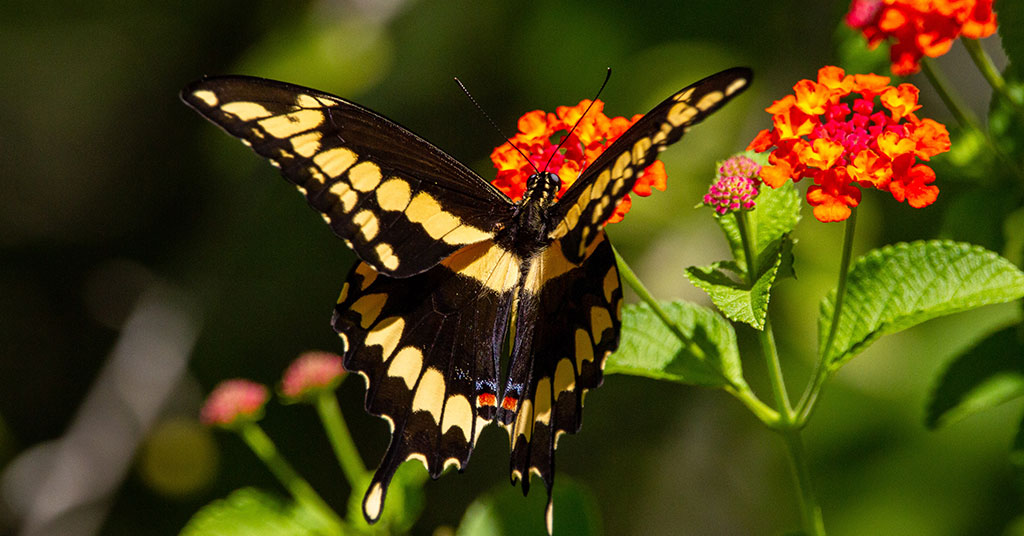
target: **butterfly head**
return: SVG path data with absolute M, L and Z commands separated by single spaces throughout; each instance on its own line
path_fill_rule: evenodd
M 553 205 L 557 199 L 557 194 L 561 186 L 561 180 L 556 174 L 549 172 L 540 172 L 530 176 L 527 181 L 526 189 L 522 203 L 536 205 L 543 207 L 547 207 Z

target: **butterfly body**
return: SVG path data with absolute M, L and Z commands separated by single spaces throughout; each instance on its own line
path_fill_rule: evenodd
M 622 296 L 614 255 L 603 228 L 617 205 L 660 151 L 748 86 L 751 71 L 737 67 L 706 78 L 669 97 L 625 131 L 558 197 L 562 180 L 545 170 L 530 177 L 523 199 L 516 202 L 455 159 L 403 127 L 359 105 L 319 91 L 280 82 L 241 76 L 205 78 L 182 90 L 183 101 L 272 162 L 361 260 L 350 270 L 334 308 L 332 324 L 343 341 L 345 366 L 367 379 L 366 410 L 387 420 L 393 437 L 363 500 L 364 516 L 372 522 L 380 518 L 388 485 L 400 463 L 419 459 L 435 479 L 449 466 L 463 471 L 483 427 L 495 421 L 508 431 L 511 445 L 510 474 L 528 490 L 530 472 L 544 479 L 549 496 L 548 527 L 555 446 L 560 435 L 580 430 L 584 393 L 600 385 L 606 357 L 618 347 Z M 500 368 L 504 353 L 509 358 L 503 374 Z

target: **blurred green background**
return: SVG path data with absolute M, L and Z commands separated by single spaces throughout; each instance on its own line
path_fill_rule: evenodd
M 671 92 L 727 66 L 749 65 L 756 73 L 754 87 L 665 153 L 670 189 L 635 202 L 628 219 L 608 229 L 613 241 L 658 298 L 705 300 L 683 277 L 684 266 L 709 263 L 729 255 L 708 210 L 694 210 L 717 161 L 744 147 L 771 119 L 762 109 L 840 56 L 844 0 L 631 3 L 607 0 L 548 3 L 373 0 L 278 2 L 6 2 L 0 4 L 0 504 L 0 532 L 14 532 L 71 504 L 43 533 L 158 534 L 175 534 L 200 506 L 246 484 L 281 490 L 236 438 L 202 429 L 194 421 L 204 393 L 220 380 L 241 375 L 273 386 L 287 363 L 306 349 L 341 350 L 328 318 L 353 256 L 270 166 L 181 104 L 176 94 L 184 84 L 205 74 L 245 73 L 312 86 L 356 101 L 395 119 L 490 178 L 489 152 L 502 141 L 451 80 L 457 75 L 506 133 L 526 111 L 573 104 L 594 94 L 609 66 L 613 78 L 602 96 L 609 116 L 643 113 Z M 877 343 L 830 384 L 806 434 L 813 475 L 830 534 L 999 534 L 1023 509 L 1007 455 L 1021 407 L 1002 407 L 932 433 L 921 424 L 929 389 L 946 362 L 981 336 L 1019 318 L 1019 306 L 1006 305 L 942 319 Z M 557 472 L 593 490 L 606 534 L 778 534 L 800 526 L 782 443 L 724 393 L 614 375 L 588 397 L 584 429 L 560 443 Z M 810 372 L 819 298 L 833 285 L 843 227 L 814 222 L 807 211 L 796 235 L 796 281 L 783 282 L 773 302 L 777 334 L 794 391 Z M 970 185 L 939 170 L 940 201 L 920 212 L 870 191 L 862 204 L 857 252 L 895 241 L 942 236 L 975 241 L 1000 251 L 1000 230 L 944 218 L 990 200 L 962 202 Z M 508 441 L 496 427 L 483 435 L 467 472 L 426 484 L 427 504 L 414 535 L 456 525 L 472 498 L 508 481 Z M 303 407 L 270 405 L 265 425 L 283 451 L 331 504 L 343 510 L 349 492 L 312 412 Z M 344 383 L 338 396 L 367 465 L 375 467 L 387 444 L 387 424 L 362 412 L 363 383 Z M 988 94 L 979 75 L 956 81 L 974 108 L 984 113 Z M 926 93 L 922 115 L 953 123 L 940 103 Z M 752 385 L 768 395 L 761 362 L 744 361 Z M 959 45 L 939 63 L 953 74 L 966 60 Z M 860 64 L 886 72 L 876 53 Z M 741 344 L 753 349 L 750 332 L 740 329 Z

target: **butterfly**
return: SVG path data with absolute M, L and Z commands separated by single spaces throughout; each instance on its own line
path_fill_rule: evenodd
M 390 481 L 399 465 L 412 458 L 421 461 L 434 479 L 449 467 L 463 471 L 484 426 L 496 421 L 509 432 L 511 447 L 510 476 L 528 493 L 531 472 L 544 479 L 548 494 L 547 525 L 551 532 L 554 453 L 560 435 L 580 430 L 585 392 L 601 385 L 605 360 L 619 344 L 622 295 L 614 254 L 602 227 L 640 173 L 690 128 L 747 88 L 753 77 L 748 68 L 733 68 L 700 80 L 667 98 L 620 135 L 558 199 L 561 180 L 553 172 L 539 172 L 529 178 L 523 199 L 515 202 L 460 162 L 398 124 L 362 106 L 327 93 L 282 82 L 244 76 L 207 77 L 187 85 L 180 94 L 185 103 L 274 164 L 360 259 L 346 277 L 331 322 L 343 342 L 345 367 L 366 378 L 365 410 L 388 421 L 391 441 L 362 501 L 364 517 L 371 523 L 379 520 Z M 503 384 L 500 368 L 503 354 L 509 356 Z

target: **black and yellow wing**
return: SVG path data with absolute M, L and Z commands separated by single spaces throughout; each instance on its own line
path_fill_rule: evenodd
M 398 124 L 370 110 L 330 94 L 290 84 L 247 76 L 227 76 L 201 79 L 187 86 L 180 95 L 188 105 L 279 167 L 286 179 L 293 183 L 330 226 L 356 252 L 359 258 L 380 272 L 395 277 L 408 277 L 429 269 L 465 245 L 490 239 L 508 222 L 516 207 L 503 193 L 455 159 Z
M 547 523 L 551 532 L 551 490 L 554 472 L 554 452 L 560 435 L 579 431 L 585 392 L 600 385 L 606 357 L 619 347 L 622 295 L 614 254 L 602 228 L 621 198 L 631 190 L 638 176 L 664 148 L 680 139 L 686 131 L 746 88 L 753 77 L 750 69 L 734 68 L 708 77 L 667 98 L 625 132 L 587 169 L 552 208 L 551 244 L 531 261 L 517 299 L 515 340 L 498 420 L 509 430 L 512 451 L 510 467 L 513 482 L 520 481 L 526 494 L 531 473 L 544 479 L 549 496 Z
M 392 435 L 388 450 L 374 475 L 363 502 L 364 516 L 373 523 L 380 515 L 389 484 L 400 463 L 412 459 L 420 460 L 434 479 L 450 466 L 463 471 L 482 428 L 493 420 L 499 394 L 498 365 L 520 276 L 521 258 L 487 240 L 461 249 L 434 268 L 404 280 L 382 276 L 362 262 L 351 271 L 337 303 L 332 324 L 346 343 L 345 367 L 367 377 L 366 410 L 389 421 Z
M 567 190 L 552 209 L 555 225 L 549 236 L 553 239 L 561 240 L 568 258 L 578 262 L 623 197 L 630 192 L 640 173 L 656 159 L 657 154 L 680 139 L 691 126 L 701 121 L 749 86 L 753 72 L 746 68 L 732 68 L 705 78 L 681 90 L 663 101 L 634 124 L 594 161 Z

